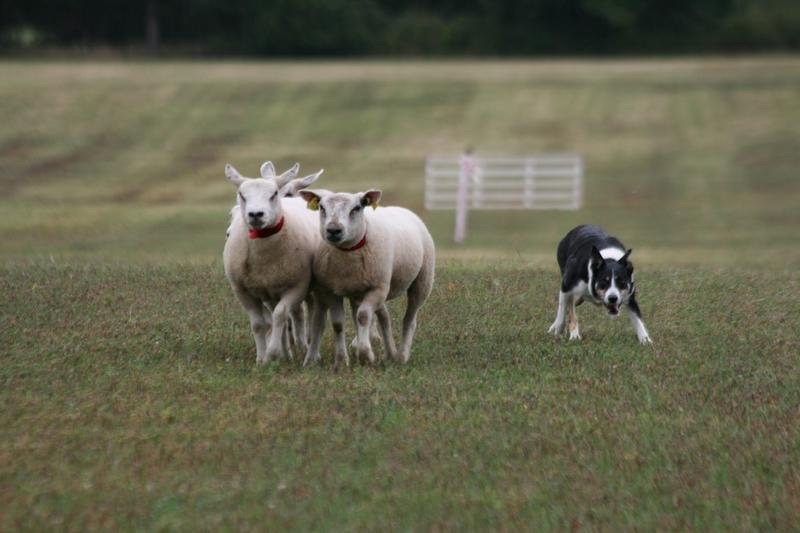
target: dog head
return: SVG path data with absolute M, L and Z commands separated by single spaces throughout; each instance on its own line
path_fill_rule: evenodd
M 602 301 L 609 315 L 613 317 L 619 315 L 620 306 L 628 301 L 634 290 L 633 264 L 628 260 L 632 250 L 627 250 L 619 259 L 603 258 L 597 248 L 593 246 L 592 251 L 590 267 L 592 275 L 591 284 L 591 291 L 596 299 Z

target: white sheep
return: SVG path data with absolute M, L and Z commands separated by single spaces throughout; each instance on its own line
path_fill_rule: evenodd
M 231 222 L 223 253 L 224 269 L 235 295 L 247 312 L 256 345 L 257 363 L 264 364 L 281 355 L 292 358 L 287 336 L 287 318 L 292 317 L 294 343 L 304 352 L 307 346 L 302 305 L 309 292 L 313 256 L 320 243 L 317 217 L 307 209 L 304 201 L 298 198 L 284 198 L 288 194 L 294 195 L 300 189 L 312 184 L 324 171 L 293 180 L 299 168 L 297 164 L 281 175 L 276 175 L 272 162 L 265 162 L 261 167 L 261 178 L 247 178 L 240 175 L 232 165 L 226 165 L 225 174 L 228 180 L 237 187 L 237 204 L 231 212 Z
M 315 306 L 311 321 L 310 342 L 305 365 L 319 360 L 319 345 L 326 318 L 325 310 L 329 308 L 335 336 L 335 367 L 349 364 L 345 343 L 343 297 L 350 299 L 357 330 L 355 349 L 359 358 L 374 363 L 375 359 L 370 342 L 370 328 L 375 314 L 378 319 L 386 353 L 390 358 L 403 362 L 409 359 L 418 311 L 431 292 L 434 280 L 435 254 L 433 239 L 421 219 L 409 210 L 399 207 L 377 207 L 382 191 L 374 190 L 356 194 L 334 193 L 324 190 L 302 190 L 298 193 L 312 208 L 320 211 L 319 231 L 322 238 L 313 261 Z M 394 345 L 386 302 L 403 294 L 407 294 L 407 305 L 403 323 L 402 339 L 399 354 Z

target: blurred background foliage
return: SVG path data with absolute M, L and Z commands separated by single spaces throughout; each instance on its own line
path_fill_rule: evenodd
M 751 51 L 787 51 L 800 49 L 800 5 L 797 0 L 341 0 L 58 0 L 0 0 L 0 51 L 7 55 L 54 50 L 88 53 L 104 50 L 133 55 L 145 54 L 223 56 L 494 56 L 709 53 Z

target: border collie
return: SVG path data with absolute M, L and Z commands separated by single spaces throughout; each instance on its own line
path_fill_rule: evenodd
M 556 319 L 549 329 L 550 334 L 559 335 L 564 329 L 566 316 L 571 340 L 581 339 L 575 308 L 586 299 L 597 305 L 604 305 L 609 316 L 618 317 L 621 305 L 626 305 L 631 323 L 641 344 L 652 343 L 641 317 L 641 313 L 635 297 L 634 268 L 629 259 L 632 250 L 627 248 L 616 238 L 610 235 L 598 225 L 580 225 L 571 230 L 560 242 L 557 251 L 557 259 L 562 275 L 559 303 Z

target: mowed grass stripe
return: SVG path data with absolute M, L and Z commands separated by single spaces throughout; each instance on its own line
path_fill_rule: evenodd
M 0 255 L 9 259 L 31 257 L 144 259 L 148 250 L 173 250 L 176 257 L 206 261 L 219 256 L 218 227 L 222 228 L 234 195 L 220 172 L 227 161 L 251 176 L 266 158 L 284 168 L 298 160 L 307 171 L 326 168 L 321 187 L 354 191 L 378 186 L 384 190 L 385 204 L 401 204 L 420 212 L 429 224 L 442 254 L 449 256 L 504 257 L 549 258 L 559 237 L 578 222 L 597 222 L 623 237 L 640 257 L 722 266 L 738 260 L 754 266 L 762 254 L 787 267 L 800 261 L 793 239 L 797 218 L 793 155 L 800 150 L 798 130 L 800 62 L 794 57 L 735 60 L 492 62 L 189 63 L 151 64 L 0 63 L 0 111 L 5 125 L 0 130 Z M 577 213 L 475 213 L 466 252 L 451 243 L 452 213 L 423 213 L 423 166 L 426 155 L 459 152 L 468 144 L 487 154 L 575 152 L 586 157 L 585 208 Z M 180 210 L 187 222 L 169 225 Z
M 55 527 L 191 528 L 200 527 L 289 527 L 301 529 L 546 527 L 788 529 L 798 520 L 800 372 L 797 367 L 798 279 L 795 272 L 776 271 L 768 281 L 760 273 L 651 268 L 639 272 L 642 305 L 655 347 L 640 348 L 626 319 L 609 321 L 600 310 L 583 304 L 578 310 L 586 340 L 576 344 L 550 338 L 545 332 L 555 313 L 557 276 L 553 269 L 449 263 L 439 268 L 436 289 L 422 312 L 411 364 L 331 372 L 331 339 L 325 339 L 322 368 L 302 369 L 290 363 L 257 369 L 246 318 L 230 294 L 219 264 L 150 267 L 74 266 L 28 263 L 1 268 L 0 341 L 5 348 L 0 367 L 0 475 L 4 512 L 0 517 L 2 529 Z M 788 290 L 768 292 L 774 282 Z

